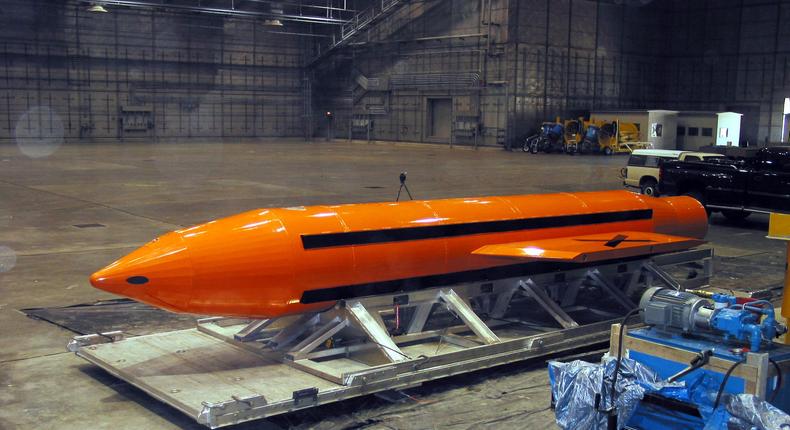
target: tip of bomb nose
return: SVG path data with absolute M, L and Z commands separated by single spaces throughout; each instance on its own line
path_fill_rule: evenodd
M 140 275 L 129 276 L 124 279 L 123 269 L 115 271 L 113 267 L 109 266 L 92 274 L 89 279 L 91 285 L 96 288 L 119 294 L 122 294 L 127 285 L 146 285 L 150 280 L 148 277 Z
M 101 289 L 103 289 L 104 285 L 104 281 L 106 278 L 103 274 L 103 269 L 92 274 L 89 279 L 91 285 L 96 288 Z
M 143 246 L 91 275 L 90 282 L 95 288 L 146 302 L 159 301 L 168 297 L 187 296 L 192 285 L 193 270 L 184 241 L 178 233 L 168 233 Z
M 89 279 L 92 286 L 99 289 L 118 294 L 123 294 L 125 287 L 119 278 L 118 274 L 114 268 L 118 262 L 112 264 L 92 274 Z

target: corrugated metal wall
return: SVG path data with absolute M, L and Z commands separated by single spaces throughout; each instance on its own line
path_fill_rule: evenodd
M 371 138 L 401 141 L 427 141 L 449 143 L 446 139 L 432 139 L 428 130 L 428 99 L 448 97 L 453 100 L 452 117 L 456 126 L 481 124 L 481 128 L 476 131 L 478 144 L 494 145 L 502 141 L 507 126 L 505 72 L 505 49 L 508 21 L 506 0 L 426 0 L 407 2 L 392 15 L 374 27 L 341 55 L 330 59 L 317 70 L 319 83 L 316 87 L 316 104 L 318 115 L 328 110 L 335 111 L 334 124 L 338 136 L 347 137 L 352 118 L 356 116 L 372 121 Z M 451 141 L 458 144 L 475 144 L 475 138 L 469 130 L 455 130 Z M 379 81 L 379 87 L 363 89 L 356 80 L 358 76 Z M 326 118 L 319 118 L 317 135 L 326 134 Z M 368 137 L 364 131 L 353 133 L 354 138 Z
M 509 54 L 511 81 L 515 83 L 512 126 L 515 134 L 521 133 L 543 120 L 552 119 L 555 115 L 570 116 L 583 114 L 592 109 L 658 109 L 736 111 L 744 114 L 741 136 L 753 144 L 780 140 L 783 119 L 782 106 L 785 97 L 790 96 L 790 2 L 783 0 L 630 0 L 614 1 L 562 0 L 513 0 L 510 6 L 512 43 L 516 45 Z
M 779 141 L 782 127 L 784 98 L 790 96 L 790 0 L 672 0 L 673 19 L 667 23 L 666 36 L 670 56 L 665 64 L 666 100 L 673 108 L 736 111 L 744 114 L 741 135 L 752 142 Z
M 588 114 L 592 109 L 613 108 L 624 109 L 660 106 L 663 99 L 663 27 L 669 17 L 666 8 L 655 3 L 629 2 L 637 5 L 583 0 L 512 0 L 511 5 L 511 46 L 509 52 L 509 79 L 513 84 L 511 105 L 513 134 L 519 135 L 533 131 L 541 121 L 552 120 L 555 116 L 572 117 Z
M 783 118 L 781 106 L 785 97 L 790 96 L 790 58 L 790 0 L 515 0 L 491 2 L 494 33 L 490 38 L 443 39 L 411 43 L 371 43 L 386 40 L 405 41 L 434 36 L 487 33 L 487 1 L 426 0 L 403 7 L 401 12 L 407 19 L 377 26 L 367 43 L 358 45 L 347 64 L 324 77 L 326 94 L 321 109 L 335 108 L 346 114 L 365 112 L 366 98 L 353 97 L 348 89 L 355 84 L 350 77 L 357 69 L 366 75 L 399 80 L 401 74 L 440 74 L 454 72 L 476 72 L 481 76 L 478 90 L 464 92 L 461 88 L 436 85 L 432 93 L 425 88 L 391 89 L 389 115 L 374 116 L 373 138 L 416 141 L 425 140 L 426 96 L 445 94 L 463 103 L 463 97 L 471 95 L 473 115 L 482 123 L 485 144 L 500 143 L 503 128 L 509 139 L 534 131 L 541 121 L 588 114 L 591 109 L 628 109 L 731 110 L 744 113 L 742 137 L 752 143 L 779 140 Z M 345 120 L 335 124 L 343 128 Z
M 252 21 L 117 8 L 106 14 L 89 14 L 81 2 L 5 0 L 0 18 L 0 139 L 60 133 L 67 138 L 105 138 L 302 136 L 311 129 L 321 137 L 330 123 L 323 113 L 332 110 L 334 137 L 347 137 L 354 118 L 371 121 L 371 139 L 425 141 L 428 98 L 452 97 L 454 128 L 453 143 L 497 145 L 534 130 L 541 121 L 586 114 L 591 109 L 630 109 L 731 110 L 744 113 L 742 136 L 752 142 L 778 141 L 783 122 L 782 103 L 790 94 L 790 0 L 413 0 L 398 6 L 394 13 L 321 62 L 312 73 L 312 86 L 305 83 L 305 63 L 313 51 L 313 39 L 272 33 Z M 122 117 L 140 117 L 148 109 L 152 128 L 123 131 Z M 289 22 L 290 31 L 315 31 Z M 313 106 L 312 128 L 304 119 Z M 357 81 L 374 82 L 363 89 Z
M 56 133 L 61 127 L 65 138 L 104 138 L 165 137 L 169 138 L 275 136 L 303 136 L 302 65 L 309 45 L 303 38 L 269 33 L 258 23 L 194 14 L 187 15 L 113 8 L 110 13 L 88 13 L 82 3 L 37 0 L 25 1 L 4 1 L 0 24 L 2 35 L 0 50 L 0 139 Z M 122 131 L 121 109 L 149 112 L 151 128 Z

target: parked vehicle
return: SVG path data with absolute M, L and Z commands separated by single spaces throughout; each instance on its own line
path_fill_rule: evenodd
M 659 169 L 665 161 L 679 160 L 692 161 L 710 161 L 713 159 L 727 159 L 723 155 L 719 154 L 677 150 L 638 149 L 633 151 L 629 158 L 627 166 L 620 171 L 624 186 L 632 188 L 638 188 L 642 194 L 653 196 L 658 196 L 660 192 L 663 193 L 659 186 Z
M 639 129 L 637 124 L 617 121 L 602 122 L 600 126 L 600 131 L 598 141 L 598 146 L 594 149 L 601 152 L 605 155 L 611 155 L 615 153 L 631 152 L 637 149 L 647 149 L 651 146 L 649 142 L 643 142 L 639 141 L 640 135 Z
M 636 149 L 646 149 L 651 147 L 650 142 L 639 142 L 639 128 L 637 124 L 614 121 L 587 120 L 583 118 L 563 120 L 558 116 L 554 122 L 544 122 L 538 133 L 522 139 L 522 151 L 531 153 L 546 152 L 564 152 L 568 155 L 601 153 L 607 155 L 618 153 L 629 153 Z
M 521 149 L 525 152 L 529 152 L 534 154 L 540 152 L 544 152 L 548 153 L 558 151 L 562 151 L 563 145 L 562 141 L 564 133 L 564 128 L 563 124 L 556 122 L 544 122 L 541 127 L 540 133 L 526 138 Z
M 573 155 L 581 150 L 580 145 L 583 140 L 585 131 L 585 122 L 581 119 L 573 119 L 564 121 L 564 150 L 568 155 Z
M 599 141 L 601 137 L 600 132 L 600 127 L 594 124 L 589 124 L 584 134 L 583 140 L 579 146 L 579 153 L 584 154 L 590 153 L 597 150 L 599 146 Z
M 729 219 L 738 220 L 745 219 L 751 212 L 783 212 L 790 213 L 790 146 L 761 148 L 753 158 L 742 160 L 724 160 L 717 162 L 702 163 L 688 159 L 663 163 L 660 170 L 660 188 L 662 193 L 693 196 L 705 206 L 709 212 L 720 211 Z

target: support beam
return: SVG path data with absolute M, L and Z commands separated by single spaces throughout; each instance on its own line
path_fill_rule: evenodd
M 398 346 L 394 343 L 388 332 L 378 323 L 377 319 L 372 316 L 359 301 L 347 305 L 348 315 L 353 319 L 356 326 L 366 333 L 369 338 L 385 356 L 390 362 L 397 362 L 409 359 L 407 355 L 400 350 Z
M 448 309 L 455 313 L 485 344 L 491 344 L 500 342 L 498 336 L 482 321 L 462 298 L 454 290 L 443 290 L 439 292 L 439 298 L 447 305 Z
M 211 7 L 202 5 L 195 1 L 194 4 L 186 4 L 164 3 L 158 1 L 146 0 L 97 0 L 93 3 L 104 5 L 115 6 L 123 6 L 133 8 L 158 9 L 165 10 L 174 10 L 227 16 L 231 16 L 253 18 L 269 18 L 283 20 L 316 24 L 345 25 L 349 22 L 345 19 L 336 18 L 325 16 L 303 14 L 299 12 L 295 14 L 283 13 L 275 13 L 258 9 L 250 10 L 241 9 L 233 7 Z
M 652 262 L 647 262 L 643 265 L 643 269 L 650 273 L 653 276 L 669 287 L 677 290 L 681 290 L 682 288 L 681 284 L 677 281 L 669 274 L 665 271 Z
M 306 358 L 311 352 L 324 343 L 341 330 L 349 325 L 349 321 L 346 319 L 342 319 L 339 317 L 335 317 L 301 342 L 292 349 L 290 354 L 292 359 L 297 360 L 297 359 Z
M 555 302 L 547 295 L 543 289 L 530 279 L 523 281 L 519 281 L 519 288 L 524 291 L 527 295 L 533 299 L 544 309 L 564 328 L 572 328 L 577 327 L 580 325 L 572 318 Z
M 504 317 L 508 309 L 513 297 L 518 289 L 518 285 L 514 285 L 506 290 L 498 294 L 494 305 L 490 315 L 495 318 L 500 318 Z
M 407 329 L 407 334 L 417 333 L 422 331 L 433 308 L 434 302 L 426 302 L 416 306 L 413 316 L 409 325 Z
M 588 277 L 598 284 L 600 286 L 622 307 L 627 311 L 636 308 L 636 304 L 618 288 L 603 276 L 599 270 L 595 269 L 588 273 Z
M 261 338 L 263 330 L 270 326 L 274 319 L 265 319 L 261 320 L 256 320 L 252 322 L 246 326 L 241 330 L 234 335 L 234 339 L 238 341 L 251 341 L 256 340 Z
M 586 278 L 581 278 L 571 282 L 565 282 L 565 290 L 562 298 L 560 303 L 561 307 L 566 307 L 571 306 L 575 304 L 577 299 L 579 290 L 581 286 L 584 282 Z
M 312 313 L 313 314 L 306 314 L 301 316 L 295 321 L 289 325 L 276 335 L 269 341 L 269 345 L 276 350 L 281 350 L 301 335 L 318 323 L 321 315 Z

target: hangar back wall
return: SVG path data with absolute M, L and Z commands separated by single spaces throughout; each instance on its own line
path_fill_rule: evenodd
M 252 21 L 180 13 L 112 8 L 108 14 L 89 14 L 80 1 L 4 0 L 0 14 L 0 142 L 18 135 L 61 134 L 71 139 L 196 138 L 326 135 L 325 110 L 334 111 L 334 137 L 346 137 L 353 117 L 368 115 L 373 121 L 371 139 L 447 142 L 447 138 L 431 136 L 432 111 L 465 126 L 480 124 L 478 143 L 495 145 L 533 130 L 541 122 L 558 116 L 573 117 L 595 109 L 654 109 L 732 111 L 744 113 L 741 137 L 752 142 L 779 141 L 783 122 L 782 105 L 790 90 L 790 1 L 774 0 L 411 0 L 344 49 L 334 52 L 312 71 L 306 67 L 318 38 L 277 34 Z M 288 33 L 327 31 L 286 22 Z M 458 131 L 455 143 L 471 143 L 471 129 Z M 361 88 L 359 81 L 380 84 Z
M 784 98 L 790 97 L 790 3 L 783 0 L 629 0 L 607 1 L 567 0 L 511 0 L 510 10 L 513 51 L 509 58 L 513 74 L 513 131 L 518 134 L 528 124 L 558 115 L 570 116 L 595 109 L 654 109 L 731 111 L 744 113 L 741 136 L 752 143 L 779 142 L 781 136 Z
M 303 38 L 269 33 L 260 23 L 196 14 L 184 14 L 112 7 L 110 13 L 89 13 L 82 2 L 67 2 L 44 0 L 8 0 L 2 1 L 0 51 L 0 140 L 17 136 L 56 135 L 60 129 L 67 139 L 112 139 L 194 137 L 302 136 L 303 95 L 302 66 L 310 42 Z
M 491 145 L 533 131 L 540 122 L 557 116 L 574 117 L 596 109 L 656 109 L 734 111 L 744 113 L 742 137 L 753 142 L 780 141 L 783 97 L 790 97 L 790 25 L 790 2 L 779 0 L 497 0 L 487 1 L 430 0 L 413 2 L 398 11 L 410 19 L 401 23 L 393 18 L 379 25 L 368 40 L 354 44 L 351 52 L 320 73 L 316 90 L 317 134 L 324 134 L 320 114 L 327 109 L 335 111 L 336 135 L 346 136 L 350 116 L 369 113 L 370 104 L 383 107 L 373 114 L 372 139 L 427 141 L 430 113 L 428 98 L 451 97 L 460 116 L 481 119 L 483 142 Z M 384 91 L 365 95 L 354 81 L 356 73 L 401 85 L 405 73 L 413 79 L 433 77 L 444 79 L 432 88 L 387 86 Z M 479 83 L 463 77 L 462 73 L 479 76 Z

